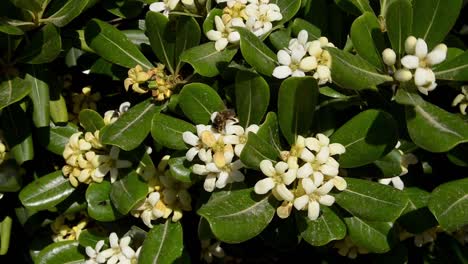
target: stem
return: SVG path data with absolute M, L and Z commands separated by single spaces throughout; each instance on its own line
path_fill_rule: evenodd
M 11 217 L 8 216 L 1 222 L 0 227 L 0 255 L 4 255 L 7 253 L 9 246 L 11 230 L 12 225 L 12 221 Z

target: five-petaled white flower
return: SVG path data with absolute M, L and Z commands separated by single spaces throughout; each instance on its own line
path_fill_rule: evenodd
M 308 215 L 309 220 L 316 220 L 320 213 L 320 204 L 327 206 L 331 206 L 335 202 L 335 198 L 328 194 L 334 186 L 333 182 L 329 181 L 318 188 L 310 178 L 306 178 L 301 180 L 301 186 L 305 193 L 294 200 L 294 207 L 299 210 L 307 209 Z
M 215 41 L 215 48 L 217 51 L 221 51 L 225 49 L 229 43 L 238 43 L 240 39 L 240 34 L 231 27 L 245 27 L 245 24 L 241 18 L 234 18 L 230 20 L 226 25 L 219 15 L 214 18 L 215 22 L 216 30 L 212 29 L 206 33 L 208 39 Z
M 174 10 L 178 4 L 180 0 L 164 0 L 160 2 L 155 2 L 151 4 L 150 5 L 149 7 L 150 11 L 157 12 L 162 12 L 166 17 L 169 16 L 170 11 Z
M 289 185 L 296 179 L 297 170 L 289 167 L 287 163 L 280 161 L 274 166 L 270 160 L 264 160 L 260 162 L 260 168 L 263 173 L 268 177 L 261 180 L 256 183 L 254 189 L 257 194 L 265 194 L 271 190 L 274 196 L 279 200 L 292 201 L 294 198 L 294 194 L 286 187 Z

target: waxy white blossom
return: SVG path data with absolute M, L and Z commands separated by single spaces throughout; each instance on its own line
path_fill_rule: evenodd
M 185 143 L 192 146 L 186 153 L 186 160 L 191 161 L 198 155 L 201 159 L 206 155 L 206 151 L 199 152 L 209 147 L 206 142 L 208 138 L 210 138 L 209 134 L 213 134 L 211 126 L 203 125 L 196 125 L 197 134 L 192 133 L 187 131 L 182 134 L 183 139 Z M 212 135 L 215 137 L 217 135 Z
M 462 90 L 462 93 L 458 94 L 454 99 L 451 106 L 456 107 L 458 104 L 461 114 L 466 115 L 466 110 L 468 106 L 468 86 L 463 86 L 461 90 Z
M 251 3 L 245 8 L 245 12 L 248 17 L 246 23 L 246 27 L 253 33 L 257 36 L 261 36 L 265 34 L 270 31 L 273 27 L 272 21 L 279 21 L 283 18 L 280 9 L 278 5 L 274 4 L 261 4 Z
M 124 103 L 120 104 L 119 109 L 115 110 L 110 110 L 105 112 L 104 115 L 104 121 L 105 125 L 108 125 L 114 123 L 123 113 L 127 112 L 130 107 L 130 102 L 122 102 Z
M 289 185 L 296 179 L 296 169 L 290 169 L 287 163 L 281 161 L 281 162 L 276 163 L 274 167 L 273 164 L 270 160 L 264 160 L 260 162 L 260 168 L 263 173 L 268 177 L 263 179 L 259 181 L 255 184 L 254 191 L 258 194 L 265 194 L 271 190 L 276 198 L 280 200 L 291 201 L 294 199 L 294 194 L 286 187 Z
M 259 126 L 254 124 L 255 125 L 251 125 L 245 129 L 242 126 L 234 124 L 227 124 L 226 127 L 226 136 L 223 137 L 225 143 L 228 144 L 235 145 L 234 150 L 235 154 L 239 157 L 240 157 L 242 151 L 247 141 L 249 132 L 252 132 L 256 134 L 259 130 Z
M 179 3 L 180 0 L 164 0 L 160 2 L 155 2 L 151 4 L 150 5 L 149 7 L 150 11 L 157 12 L 161 12 L 167 17 L 168 17 L 170 12 L 176 8 Z
M 308 217 L 311 220 L 315 220 L 319 217 L 320 211 L 320 204 L 327 206 L 331 206 L 335 202 L 335 198 L 328 194 L 334 186 L 332 182 L 329 181 L 317 188 L 313 181 L 309 178 L 306 178 L 301 180 L 301 186 L 305 193 L 294 200 L 294 207 L 299 210 L 307 209 Z
M 212 29 L 206 33 L 208 39 L 215 42 L 215 48 L 217 51 L 221 51 L 225 49 L 229 43 L 238 43 L 240 39 L 240 34 L 231 27 L 245 27 L 244 21 L 240 18 L 234 18 L 230 20 L 226 25 L 219 15 L 214 18 L 216 30 Z
M 404 154 L 399 148 L 401 144 L 399 140 L 397 144 L 395 147 L 400 153 L 402 155 L 400 164 L 401 170 L 401 171 L 400 175 L 394 177 L 386 178 L 379 179 L 378 182 L 385 185 L 389 185 L 391 183 L 396 189 L 403 190 L 404 188 L 404 183 L 401 179 L 400 177 L 406 175 L 408 172 L 408 166 L 411 165 L 417 164 L 418 160 L 416 156 L 414 154 L 410 153 Z
M 110 247 L 106 249 L 102 250 L 104 244 L 104 240 L 99 240 L 94 248 L 87 246 L 85 251 L 89 258 L 86 262 L 87 264 L 102 263 L 116 264 L 118 263 L 123 264 L 127 264 L 136 263 L 138 259 L 139 254 L 141 247 L 136 250 L 132 249 L 129 245 L 131 242 L 131 237 L 127 236 L 120 239 L 118 238 L 117 234 L 113 232 L 109 236 L 109 241 Z

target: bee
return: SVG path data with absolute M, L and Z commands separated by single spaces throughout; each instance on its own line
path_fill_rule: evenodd
M 235 123 L 239 122 L 238 121 L 235 111 L 232 109 L 225 109 L 225 110 L 218 112 L 214 119 L 213 118 L 213 123 L 212 125 L 215 130 L 219 132 L 220 132 L 224 131 L 227 121 L 232 121 Z

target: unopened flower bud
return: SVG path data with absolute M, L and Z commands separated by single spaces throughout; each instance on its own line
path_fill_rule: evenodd
M 395 72 L 394 77 L 397 81 L 402 82 L 406 82 L 412 79 L 412 74 L 409 70 L 405 69 L 400 69 Z
M 392 49 L 388 48 L 382 52 L 383 62 L 388 66 L 393 66 L 395 64 L 396 60 L 396 54 Z
M 416 44 L 417 40 L 414 36 L 410 36 L 406 39 L 405 44 L 405 50 L 407 54 L 414 54 L 415 52 Z

